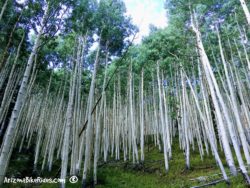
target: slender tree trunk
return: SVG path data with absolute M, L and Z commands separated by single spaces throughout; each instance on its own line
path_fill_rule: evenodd
M 222 47 L 220 35 L 217 27 L 216 27 L 219 44 L 220 51 L 221 57 L 223 63 L 224 69 L 224 71 L 226 75 L 227 84 L 229 88 L 231 101 L 232 103 L 232 109 L 234 113 L 235 119 L 236 117 L 236 122 L 238 130 L 242 145 L 243 145 L 243 149 L 246 159 L 248 165 L 250 165 L 250 156 L 249 152 L 248 145 L 244 131 L 240 118 L 238 106 L 236 100 L 235 92 L 231 83 L 231 81 L 229 75 L 229 71 L 228 71 L 226 62 L 224 54 Z
M 5 11 L 9 0 L 5 0 L 5 1 L 2 7 L 0 15 L 0 22 L 2 19 L 3 15 Z
M 76 78 L 78 67 L 78 63 L 79 59 L 78 59 L 74 66 L 74 71 L 72 71 L 71 80 L 71 85 L 69 93 L 69 98 L 66 115 L 66 125 L 64 134 L 64 138 L 62 152 L 61 174 L 60 178 L 63 179 L 65 179 L 67 175 L 68 159 L 70 143 L 70 133 L 75 130 L 70 130 L 72 129 L 73 117 L 74 109 L 74 105 L 76 86 Z M 65 187 L 65 183 L 61 183 L 61 188 L 63 188 Z M 77 54 L 79 54 L 80 48 L 78 45 L 78 50 Z M 71 146 L 74 147 L 74 144 Z M 77 137 L 79 136 L 77 135 L 76 135 Z
M 190 169 L 190 151 L 189 134 L 189 123 L 191 123 L 187 120 L 189 119 L 188 116 L 189 116 L 188 112 L 188 108 L 186 95 L 187 95 L 186 91 L 186 87 L 184 81 L 183 73 L 181 70 L 181 75 L 182 97 L 182 102 L 183 114 L 182 121 L 183 131 L 182 131 L 184 135 L 185 151 L 186 163 L 186 169 Z
M 29 58 L 24 75 L 21 86 L 19 90 L 17 98 L 14 109 L 12 113 L 11 117 L 6 133 L 1 149 L 0 162 L 0 185 L 4 184 L 3 183 L 4 178 L 11 154 L 11 147 L 12 145 L 15 141 L 15 129 L 17 125 L 17 119 L 20 113 L 21 108 L 25 101 L 25 97 L 27 90 L 28 82 L 32 68 L 33 62 L 34 57 L 37 52 L 39 45 L 40 39 L 44 29 L 46 23 L 45 22 L 49 12 L 49 3 L 46 7 L 43 17 L 41 27 L 36 39 L 30 55 Z
M 250 25 L 250 13 L 245 1 L 246 0 L 240 0 L 241 5 L 245 14 L 248 24 Z
M 215 156 L 215 159 L 221 170 L 223 176 L 226 181 L 229 181 L 228 177 L 226 173 L 223 165 L 218 153 L 217 149 L 216 149 L 214 137 L 211 130 L 208 126 L 209 124 L 207 119 L 206 116 L 204 116 L 201 110 L 200 104 L 199 104 L 197 96 L 194 91 L 193 87 L 190 81 L 186 75 L 188 82 L 188 83 L 191 89 L 191 93 L 192 93 L 195 100 L 195 104 L 197 108 L 201 118 L 204 124 L 204 129 L 205 127 L 206 134 L 208 134 L 209 142 L 210 142 L 211 148 Z M 204 88 L 202 84 L 201 86 L 201 90 L 203 95 L 204 95 Z M 204 101 L 205 103 L 206 106 L 206 101 Z M 207 106 L 204 107 L 207 109 Z M 201 76 L 200 79 L 202 79 Z
M 140 95 L 141 93 L 140 98 L 140 131 L 141 129 L 140 134 L 140 138 L 141 154 L 141 161 L 144 162 L 144 82 L 143 84 L 144 78 L 144 72 L 142 69 L 141 74 L 141 82 Z
M 94 160 L 94 183 L 96 186 L 97 182 L 97 164 L 99 157 L 100 144 L 101 128 L 100 126 L 101 122 L 101 118 L 105 110 L 104 101 L 106 97 L 105 91 L 106 81 L 107 73 L 108 57 L 108 53 L 107 51 L 106 57 L 105 74 L 103 84 L 102 91 L 102 95 L 100 108 L 96 124 L 96 132 L 95 143 Z M 104 118 L 106 118 L 105 115 Z
M 158 85 L 159 101 L 160 118 L 160 122 L 162 134 L 163 146 L 164 156 L 165 168 L 165 169 L 168 173 L 169 167 L 168 161 L 167 144 L 166 131 L 165 126 L 166 126 L 165 124 L 163 112 L 162 95 L 161 86 L 162 88 L 162 82 L 160 78 L 160 74 L 159 61 L 157 61 L 157 75 Z
M 1 105 L 0 110 L 0 123 L 2 122 L 3 118 L 3 110 L 9 105 L 6 105 L 6 102 L 9 96 L 8 90 L 11 89 L 15 90 L 14 89 L 16 88 L 11 88 L 10 85 L 10 84 L 13 80 L 13 76 L 17 62 L 19 57 L 20 51 L 24 38 L 25 34 L 24 33 L 20 43 L 19 44 L 16 55 L 9 77 L 8 81 L 4 94 Z
M 14 33 L 19 22 L 22 16 L 22 13 L 21 13 L 18 18 L 8 38 L 8 42 L 1 57 L 0 62 L 0 70 L 1 70 L 6 58 L 6 56 L 8 53 L 9 47 L 10 49 L 11 41 L 12 43 Z
M 134 86 L 133 83 L 133 79 L 132 64 L 132 60 L 130 65 L 129 80 L 129 107 L 130 117 L 130 121 L 131 131 L 130 129 L 131 137 L 131 143 L 132 149 L 133 163 L 138 163 L 138 152 L 136 140 L 136 130 L 135 123 L 134 108 L 133 91 Z
M 231 172 L 232 172 L 233 175 L 236 175 L 237 173 L 233 158 L 228 139 L 226 133 L 225 125 L 224 124 L 222 115 L 216 95 L 215 90 L 215 88 L 214 88 L 217 83 L 213 82 L 215 81 L 215 78 L 212 79 L 211 76 L 212 72 L 209 61 L 202 42 L 202 39 L 200 31 L 198 29 L 197 25 L 198 25 L 196 20 L 196 23 L 192 15 L 191 21 L 192 19 L 192 28 L 194 32 L 196 35 L 196 41 L 198 46 L 198 50 L 200 57 L 200 59 L 203 65 L 205 73 L 209 86 L 211 94 L 215 108 L 217 114 L 218 122 L 218 128 L 219 128 L 222 139 L 222 142 L 225 154 L 226 159 Z
M 94 94 L 96 78 L 97 68 L 99 61 L 100 43 L 99 41 L 98 49 L 97 50 L 96 57 L 94 65 L 94 70 L 92 75 L 92 79 L 89 93 L 89 97 L 88 104 L 89 102 L 88 113 L 88 121 L 86 133 L 86 141 L 85 156 L 84 167 L 82 181 L 82 187 L 85 188 L 86 186 L 87 175 L 87 171 L 88 171 L 91 159 L 91 152 L 93 136 L 93 128 L 92 111 L 94 99 Z M 100 38 L 99 40 L 101 40 Z

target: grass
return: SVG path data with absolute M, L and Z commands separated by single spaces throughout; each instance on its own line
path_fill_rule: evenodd
M 205 184 L 210 182 L 221 178 L 221 175 L 213 176 L 216 174 L 220 173 L 220 172 L 212 155 L 205 157 L 202 162 L 198 150 L 192 151 L 190 156 L 191 162 L 191 169 L 186 171 L 185 164 L 185 157 L 183 153 L 179 148 L 176 141 L 173 146 L 173 156 L 169 163 L 170 170 L 167 174 L 164 169 L 165 168 L 163 159 L 164 159 L 163 153 L 159 152 L 157 148 L 152 147 L 149 151 L 145 151 L 145 161 L 144 166 L 141 170 L 130 165 L 128 168 L 127 165 L 120 162 L 112 163 L 106 165 L 99 169 L 99 173 L 100 185 L 96 186 L 99 188 L 113 187 L 114 188 L 125 188 L 129 187 L 133 188 L 182 188 Z M 241 188 L 246 187 L 243 178 L 240 176 L 236 177 L 231 177 L 231 185 L 229 186 L 223 182 L 211 187 L 221 188 L 228 187 L 237 188 Z M 202 176 L 212 176 L 204 182 L 195 181 L 191 181 L 191 180 Z M 226 170 L 229 175 L 229 171 L 227 168 Z M 224 159 L 223 162 L 226 166 Z
M 170 170 L 167 174 L 164 169 L 163 153 L 159 152 L 157 148 L 151 146 L 145 150 L 145 160 L 144 164 L 136 165 L 131 164 L 131 162 L 116 161 L 112 159 L 106 164 L 101 165 L 98 169 L 98 184 L 95 188 L 185 188 L 205 184 L 221 178 L 221 175 L 216 175 L 220 172 L 212 155 L 205 156 L 203 162 L 201 159 L 198 150 L 192 151 L 190 157 L 191 161 L 191 169 L 187 170 L 185 168 L 185 157 L 183 152 L 179 148 L 177 140 L 176 140 L 172 147 L 173 151 L 173 156 L 169 163 Z M 235 188 L 242 188 L 246 187 L 243 179 L 240 175 L 236 177 L 230 177 L 230 186 L 223 182 L 211 187 L 220 188 L 226 188 L 230 187 Z M 21 171 L 17 169 L 22 169 L 27 171 L 25 166 L 29 160 L 25 161 L 20 160 L 16 161 L 13 158 L 8 173 L 17 171 Z M 7 184 L 3 188 L 31 187 L 48 188 L 57 188 L 59 184 L 44 184 L 33 186 L 35 185 Z M 80 181 L 76 184 L 67 183 L 67 188 L 80 187 L 81 183 Z M 56 174 L 57 168 L 54 168 L 53 172 L 44 174 L 45 177 L 52 177 Z M 198 180 L 191 181 L 194 179 L 204 176 L 209 176 L 206 181 L 199 182 Z M 221 156 L 225 167 L 226 165 L 222 153 Z M 91 184 L 91 177 L 89 177 L 89 184 Z M 58 167 L 60 162 L 54 166 Z M 228 169 L 225 170 L 230 174 L 229 173 Z

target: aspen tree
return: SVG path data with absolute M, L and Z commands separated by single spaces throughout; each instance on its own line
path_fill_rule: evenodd
M 97 120 L 96 125 L 96 131 L 95 140 L 94 149 L 95 147 L 94 154 L 94 172 L 93 170 L 94 176 L 94 184 L 97 184 L 97 164 L 99 157 L 100 143 L 101 127 L 101 117 L 103 116 L 105 118 L 107 117 L 105 116 L 104 115 L 105 107 L 104 100 L 106 99 L 106 95 L 105 90 L 107 76 L 108 56 L 108 52 L 106 52 L 105 68 L 104 79 L 102 89 L 102 96 L 100 104 L 100 109 L 99 111 Z
M 131 131 L 130 129 L 131 137 L 131 145 L 132 149 L 133 163 L 138 162 L 138 152 L 136 140 L 136 129 L 135 125 L 134 108 L 133 92 L 134 88 L 133 79 L 132 64 L 132 60 L 130 64 L 129 81 L 129 103 L 130 121 Z
M 198 24 L 196 20 L 195 19 L 193 14 L 191 14 L 191 26 L 196 36 L 196 41 L 198 48 L 198 52 L 200 56 L 200 60 L 203 66 L 204 71 L 207 79 L 211 94 L 212 99 L 214 104 L 217 116 L 218 122 L 218 128 L 219 128 L 222 139 L 223 148 L 225 153 L 225 155 L 229 168 L 233 175 L 236 175 L 237 173 L 232 154 L 229 144 L 228 138 L 227 138 L 225 126 L 223 122 L 223 119 L 221 111 L 219 105 L 219 103 L 216 96 L 215 87 L 216 86 L 218 87 L 214 77 L 213 78 L 211 67 L 206 53 L 203 45 L 202 40 L 201 34 L 198 28 Z
M 96 53 L 96 57 L 94 65 L 94 71 L 93 69 L 91 84 L 89 93 L 88 104 L 89 104 L 88 111 L 88 120 L 86 134 L 86 141 L 85 156 L 83 173 L 82 182 L 82 187 L 86 187 L 87 171 L 88 171 L 91 159 L 91 152 L 93 137 L 93 128 L 92 111 L 94 99 L 94 94 L 96 78 L 97 67 L 99 62 L 100 45 L 101 37 L 99 40 L 98 48 Z
M 162 95 L 162 91 L 161 87 L 162 83 L 160 78 L 160 74 L 159 61 L 157 61 L 157 74 L 158 86 L 159 102 L 160 119 L 161 130 L 162 134 L 163 146 L 164 155 L 165 169 L 167 172 L 169 169 L 168 161 L 167 146 L 166 130 L 163 112 Z
M 169 122 L 168 111 L 169 113 L 168 108 L 166 93 L 167 92 L 165 88 L 164 90 L 164 86 L 162 83 L 163 102 L 164 110 L 165 114 L 164 118 L 166 127 L 166 131 L 167 143 L 167 150 L 170 160 L 172 157 L 171 143 L 170 139 L 171 141 L 170 135 L 171 137 L 169 127 L 170 126 Z M 163 74 L 162 77 L 163 79 Z
M 74 113 L 73 109 L 75 97 L 76 83 L 76 77 L 78 66 L 78 62 L 76 62 L 75 63 L 73 70 L 71 74 L 70 88 L 69 93 L 69 97 L 66 115 L 66 125 L 64 133 L 64 138 L 63 142 L 62 155 L 61 171 L 61 175 L 60 177 L 61 179 L 65 179 L 67 175 L 68 159 L 70 143 L 70 134 L 72 130 L 73 113 Z M 65 187 L 65 183 L 61 183 L 61 187 L 63 188 Z M 80 49 L 80 44 L 78 47 L 77 54 L 79 53 Z M 78 61 L 78 59 L 76 60 Z
M 11 87 L 11 82 L 17 79 L 13 79 L 14 73 L 16 67 L 20 52 L 21 46 L 22 46 L 25 34 L 23 34 L 23 36 L 19 44 L 15 58 L 15 59 L 12 66 L 11 72 L 10 72 L 8 81 L 4 94 L 1 104 L 0 109 L 0 122 L 2 122 L 3 118 L 3 113 L 6 108 L 8 108 L 8 105 L 6 104 L 7 100 L 10 95 L 9 94 L 9 90 L 13 90 L 16 88 Z M 15 82 L 18 82 L 18 78 L 17 81 Z
M 16 31 L 17 25 L 18 25 L 20 20 L 22 16 L 22 12 L 18 17 L 18 18 L 9 36 L 8 42 L 6 46 L 2 55 L 1 54 L 0 65 L 0 69 L 1 69 L 5 61 L 5 57 L 8 53 L 8 51 L 10 47 L 11 43 L 13 40 L 14 32 Z M 22 38 L 21 40 L 23 40 Z
M 249 26 L 250 24 L 250 13 L 245 1 L 246 0 L 240 0 L 241 5 L 243 9 L 245 15 L 248 23 Z
M 1 21 L 4 13 L 8 4 L 8 1 L 10 0 L 5 0 L 5 1 L 2 7 L 0 14 L 0 21 Z
M 60 101 L 59 102 L 58 107 L 58 111 L 55 116 L 55 121 L 54 125 L 55 125 L 52 131 L 52 134 L 50 144 L 51 147 L 49 148 L 48 161 L 48 168 L 50 172 L 52 169 L 53 162 L 54 152 L 56 146 L 56 142 L 59 135 L 58 134 L 58 129 L 61 124 L 60 118 L 62 118 L 63 108 L 64 96 L 66 84 L 66 80 L 65 82 L 62 93 L 60 92 L 59 91 L 58 97 Z M 61 99 L 60 97 L 61 94 Z
M 182 122 L 182 131 L 184 135 L 184 139 L 183 137 L 184 143 L 184 147 L 186 159 L 186 168 L 189 169 L 190 169 L 190 151 L 189 134 L 189 123 L 191 123 L 187 120 L 189 119 L 188 116 L 189 116 L 187 108 L 188 108 L 187 100 L 186 95 L 186 87 L 184 83 L 184 80 L 183 73 L 181 70 L 181 75 L 182 97 L 182 115 L 183 113 Z
M 51 83 L 52 77 L 51 75 L 49 82 L 45 96 L 41 111 L 41 113 L 40 117 L 38 121 L 38 129 L 39 127 L 38 135 L 36 141 L 35 153 L 34 166 L 34 170 L 36 173 L 37 169 L 37 165 L 40 153 L 40 149 L 43 137 L 45 130 L 45 124 L 46 110 L 48 106 L 49 94 Z
M 140 97 L 140 139 L 141 155 L 141 161 L 144 162 L 144 87 L 143 83 L 144 79 L 144 72 L 142 68 L 141 75 L 141 80 Z
M 0 74 L 0 89 L 2 89 L 6 80 L 7 79 L 9 74 L 11 70 L 11 59 L 13 54 L 11 53 L 8 57 L 3 68 L 0 70 L 1 71 Z
M 226 62 L 224 54 L 222 47 L 220 33 L 219 35 L 218 27 L 216 27 L 216 30 L 218 38 L 219 43 L 220 53 L 222 61 L 224 68 L 224 70 L 226 77 L 227 84 L 229 88 L 230 96 L 232 104 L 232 107 L 233 113 L 236 119 L 236 122 L 242 145 L 243 145 L 243 149 L 247 162 L 248 165 L 250 165 L 250 156 L 249 152 L 248 145 L 244 131 L 242 125 L 240 118 L 238 106 L 236 100 L 235 92 L 231 83 L 231 81 L 229 75 L 229 71 L 228 71 Z
M 215 144 L 213 137 L 214 137 L 211 130 L 208 126 L 209 125 L 208 122 L 207 118 L 204 117 L 207 117 L 203 115 L 200 105 L 198 101 L 197 95 L 196 95 L 192 85 L 188 77 L 186 75 L 188 83 L 191 89 L 191 92 L 195 100 L 195 104 L 198 110 L 200 116 L 204 124 L 204 127 L 206 131 L 206 134 L 208 134 L 208 137 L 210 142 L 211 148 L 215 156 L 216 161 L 220 168 L 223 176 L 226 181 L 229 181 L 228 177 L 223 166 L 222 162 L 220 158 L 217 150 Z M 204 88 L 205 89 L 201 83 L 201 86 L 202 92 L 204 92 Z M 207 110 L 207 105 L 206 108 Z M 204 102 L 206 102 L 205 100 Z M 200 69 L 199 70 L 200 72 Z
M 80 169 L 77 169 L 78 154 L 79 140 L 79 135 L 80 121 L 79 123 L 81 112 L 80 113 L 81 95 L 81 82 L 82 72 L 81 68 L 83 51 L 82 48 L 84 48 L 84 42 L 82 37 L 80 36 L 78 36 L 78 47 L 76 57 L 76 64 L 75 62 L 76 70 L 74 79 L 75 85 L 74 84 L 75 89 L 73 95 L 74 93 L 74 109 L 72 109 L 72 116 L 74 116 L 72 120 L 73 121 L 72 131 L 73 135 L 72 140 L 71 162 L 71 167 L 70 174 L 73 175 L 75 175 L 79 172 L 76 172 Z
M 42 34 L 46 24 L 46 20 L 48 16 L 49 12 L 49 4 L 47 4 L 45 8 L 44 14 L 41 23 L 41 28 L 40 28 L 31 53 L 28 60 L 21 86 L 19 90 L 17 98 L 14 109 L 12 113 L 11 117 L 6 133 L 4 140 L 2 144 L 0 158 L 0 185 L 4 184 L 3 183 L 4 178 L 11 154 L 10 149 L 11 151 L 11 146 L 15 140 L 15 130 L 17 123 L 17 119 L 20 113 L 20 111 L 24 102 L 26 93 L 27 91 L 28 82 L 30 75 L 33 63 L 34 57 L 37 52 Z

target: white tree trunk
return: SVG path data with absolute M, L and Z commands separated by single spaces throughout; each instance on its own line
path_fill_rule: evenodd
M 158 85 L 159 101 L 160 118 L 160 122 L 162 130 L 160 131 L 162 131 L 163 147 L 164 154 L 165 170 L 168 171 L 169 169 L 168 159 L 167 146 L 167 142 L 165 124 L 163 112 L 162 95 L 161 86 L 162 88 L 162 83 L 160 78 L 160 74 L 159 61 L 157 61 L 157 75 Z
M 141 76 L 141 84 L 140 93 L 141 91 L 140 100 L 140 131 L 141 129 L 140 134 L 140 139 L 141 155 L 141 161 L 144 162 L 144 87 L 143 83 L 144 77 L 144 72 L 142 69 Z
M 241 141 L 243 148 L 244 153 L 246 158 L 247 164 L 250 165 L 250 156 L 249 152 L 248 145 L 244 131 L 240 118 L 240 114 L 239 113 L 240 111 L 237 104 L 236 99 L 235 92 L 232 85 L 229 75 L 229 70 L 228 72 L 226 61 L 224 55 L 224 53 L 222 47 L 220 35 L 217 26 L 216 29 L 218 38 L 220 51 L 222 62 L 223 62 L 224 70 L 226 76 L 227 84 L 229 88 L 231 101 L 232 103 L 232 109 L 234 113 L 233 113 L 235 117 L 238 130 Z
M 84 167 L 82 181 L 82 187 L 86 187 L 87 172 L 89 168 L 91 157 L 91 152 L 93 136 L 93 126 L 92 115 L 92 111 L 94 99 L 94 94 L 96 78 L 97 68 L 99 60 L 100 44 L 101 43 L 99 43 L 96 55 L 96 57 L 94 65 L 94 70 L 92 75 L 92 79 L 89 94 L 89 99 L 88 101 L 89 105 L 88 109 L 88 113 L 87 117 L 88 117 L 87 121 L 88 121 L 87 125 L 86 136 L 86 141 L 85 156 Z M 99 40 L 101 40 L 100 38 Z
M 77 72 L 77 64 L 75 64 L 74 71 L 72 71 L 71 80 L 71 85 L 69 93 L 69 98 L 66 115 L 66 125 L 64 135 L 63 145 L 62 152 L 61 173 L 60 179 L 65 179 L 67 175 L 68 159 L 69 150 L 70 142 L 70 136 L 72 124 L 73 114 L 73 110 L 75 94 L 75 79 Z M 61 187 L 63 188 L 65 187 L 65 183 L 62 182 Z
M 250 25 L 250 13 L 246 4 L 245 0 L 240 0 L 241 5 L 245 14 L 248 24 Z
M 6 109 L 7 111 L 6 107 L 7 109 L 9 105 L 5 104 L 7 103 L 7 101 L 11 95 L 9 95 L 9 90 L 13 90 L 16 88 L 11 87 L 11 83 L 12 83 L 14 79 L 13 78 L 15 70 L 16 65 L 19 57 L 20 51 L 25 35 L 24 33 L 20 43 L 19 44 L 16 55 L 11 71 L 9 75 L 8 81 L 4 94 L 1 104 L 0 109 L 0 123 L 2 123 L 4 111 Z
M 15 129 L 17 125 L 17 120 L 20 113 L 21 108 L 25 101 L 25 97 L 27 90 L 28 82 L 32 68 L 33 62 L 34 57 L 37 52 L 39 45 L 40 39 L 44 29 L 46 23 L 45 22 L 49 12 L 49 5 L 47 5 L 43 16 L 42 23 L 41 27 L 39 31 L 30 55 L 28 61 L 25 71 L 23 79 L 18 94 L 14 109 L 12 112 L 11 118 L 7 129 L 1 149 L 0 162 L 0 185 L 2 185 L 11 154 L 11 147 L 12 145 L 15 141 Z
M 221 170 L 223 177 L 226 181 L 229 181 L 228 177 L 226 173 L 223 165 L 217 150 L 215 145 L 214 136 L 212 132 L 208 126 L 209 125 L 208 120 L 203 114 L 201 110 L 201 108 L 199 104 L 197 95 L 195 93 L 192 85 L 190 81 L 187 76 L 188 83 L 191 89 L 191 91 L 195 100 L 195 103 L 201 118 L 204 124 L 204 129 L 205 127 L 206 134 L 208 134 L 208 138 L 211 146 L 211 148 L 214 154 L 216 160 Z M 204 89 L 203 85 L 201 85 L 201 89 L 203 92 L 204 94 Z M 202 79 L 201 76 L 200 78 Z M 207 106 L 205 106 L 206 107 L 207 109 Z M 205 100 L 204 102 L 206 102 Z M 204 104 L 206 105 L 206 103 Z
M 229 167 L 233 175 L 237 174 L 236 168 L 235 167 L 233 158 L 228 139 L 226 133 L 225 125 L 224 124 L 222 115 L 216 95 L 215 90 L 215 85 L 218 83 L 214 82 L 215 80 L 214 76 L 212 80 L 211 76 L 212 70 L 211 71 L 210 63 L 204 48 L 200 31 L 198 29 L 197 24 L 192 15 L 192 28 L 194 32 L 196 35 L 196 40 L 200 57 L 200 59 L 204 68 L 205 73 L 208 83 L 210 89 L 211 95 L 215 108 L 218 120 L 218 126 L 222 138 L 222 142 L 225 154 L 226 159 Z
M 106 55 L 105 75 L 104 78 L 102 90 L 102 95 L 100 108 L 96 124 L 96 128 L 95 143 L 94 160 L 94 184 L 97 184 L 97 164 L 99 157 L 100 143 L 101 129 L 100 131 L 101 118 L 105 110 L 104 101 L 106 97 L 105 91 L 106 83 L 107 71 L 108 59 L 108 55 Z M 106 117 L 104 116 L 104 118 L 108 118 Z
M 133 163 L 138 162 L 138 152 L 136 140 L 136 135 L 135 124 L 133 102 L 133 84 L 132 67 L 132 61 L 130 65 L 129 82 L 129 107 L 130 115 L 130 119 L 131 131 L 130 129 L 131 136 L 132 152 L 133 159 Z

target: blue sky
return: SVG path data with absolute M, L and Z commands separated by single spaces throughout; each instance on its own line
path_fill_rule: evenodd
M 167 22 L 166 11 L 164 8 L 164 1 L 166 0 L 124 0 L 125 3 L 127 8 L 127 14 L 131 16 L 135 25 L 137 25 L 140 31 L 136 40 L 135 43 L 140 43 L 141 39 L 143 36 L 147 36 L 149 32 L 149 25 L 152 24 L 159 28 L 163 28 L 167 26 Z

